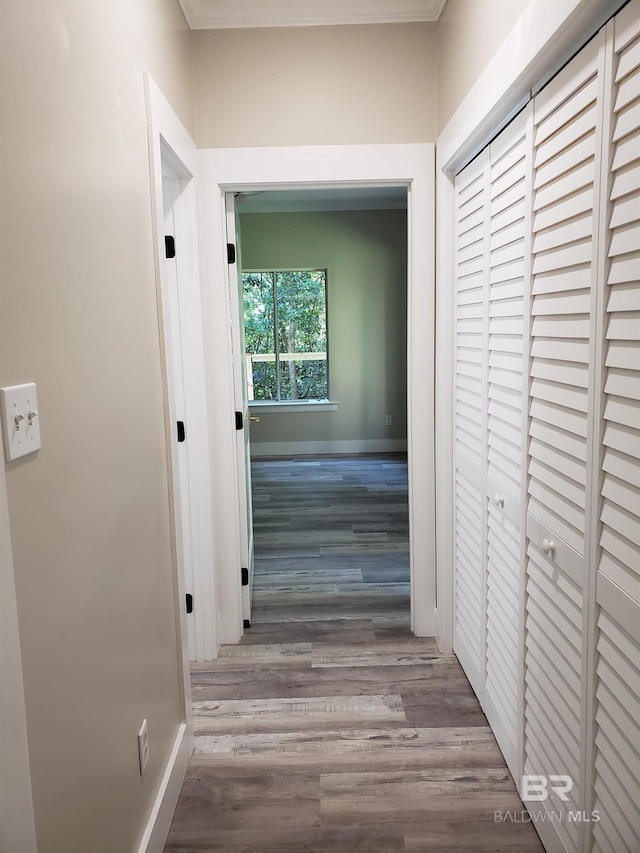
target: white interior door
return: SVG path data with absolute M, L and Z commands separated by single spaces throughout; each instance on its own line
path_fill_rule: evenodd
M 179 192 L 179 180 L 165 172 L 163 176 L 162 193 L 165 240 L 165 263 L 166 298 L 165 313 L 168 336 L 168 355 L 172 363 L 173 395 L 175 426 L 171 440 L 174 471 L 174 496 L 176 519 L 176 546 L 178 569 L 184 578 L 185 594 L 193 598 L 194 586 L 190 504 L 189 500 L 190 488 L 186 438 L 186 413 L 182 338 L 180 318 L 180 304 L 175 242 L 176 229 L 174 209 Z M 197 657 L 193 607 L 185 605 L 187 612 L 187 629 L 189 658 L 194 661 Z
M 548 774 L 558 765 L 573 781 L 566 800 L 536 802 L 544 811 L 562 816 L 544 829 L 553 828 L 554 843 L 572 851 L 585 850 L 583 835 L 588 825 L 579 826 L 566 816 L 582 807 L 588 794 L 585 783 L 584 734 L 590 707 L 587 643 L 589 628 L 589 578 L 592 555 L 590 523 L 593 483 L 590 474 L 594 444 L 594 363 L 597 284 L 598 166 L 601 155 L 602 123 L 601 82 L 604 38 L 601 31 L 535 99 L 532 216 L 531 346 L 529 403 L 530 431 L 528 470 L 526 594 L 524 678 L 524 774 Z
M 456 367 L 454 440 L 455 444 L 455 565 L 456 571 L 454 648 L 479 699 L 483 702 L 485 676 L 486 522 L 486 474 L 483 462 L 486 450 L 486 420 L 485 401 L 487 378 L 487 279 L 486 258 L 489 242 L 488 222 L 485 214 L 490 202 L 490 191 L 485 166 L 486 152 L 458 174 L 456 181 L 456 280 L 455 363 Z
M 235 198 L 233 193 L 225 193 L 226 224 L 228 251 L 228 271 L 229 293 L 232 315 L 232 333 L 234 393 L 236 415 L 237 457 L 239 492 L 239 519 L 241 546 L 242 610 L 244 629 L 251 625 L 251 612 L 254 571 L 254 555 L 251 480 L 250 431 L 250 417 L 248 400 L 244 333 L 240 241 L 240 231 L 235 209 Z
M 488 338 L 487 352 L 488 368 L 485 404 L 488 411 L 486 472 L 487 526 L 486 637 L 485 712 L 514 778 L 521 776 L 519 741 L 521 709 L 520 669 L 524 557 L 523 478 L 527 417 L 522 402 L 526 387 L 528 291 L 531 147 L 531 109 L 527 108 L 491 142 L 488 165 L 490 187 L 488 267 L 489 271 L 487 316 Z
M 600 523 L 596 579 L 596 593 L 594 750 L 592 755 L 593 809 L 599 812 L 600 820 L 593 825 L 593 852 L 640 850 L 640 608 L 640 502 L 638 495 L 640 480 L 640 276 L 640 7 L 631 3 L 616 17 L 612 31 L 613 75 L 607 110 L 611 171 L 600 195 L 607 256 L 602 284 L 602 407 L 602 437 L 598 512 Z
M 158 249 L 161 278 L 161 306 L 163 322 L 163 342 L 167 371 L 167 423 L 171 457 L 175 549 L 179 582 L 177 588 L 184 642 L 190 660 L 209 660 L 217 655 L 215 565 L 212 512 L 211 474 L 200 288 L 199 284 L 194 189 L 191 176 L 185 174 L 177 155 L 161 145 L 161 191 L 158 195 Z

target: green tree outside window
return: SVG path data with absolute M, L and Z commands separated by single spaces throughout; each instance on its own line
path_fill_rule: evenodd
M 245 346 L 249 400 L 311 400 L 328 398 L 327 327 L 326 270 L 296 270 L 292 271 L 263 271 L 243 273 Z

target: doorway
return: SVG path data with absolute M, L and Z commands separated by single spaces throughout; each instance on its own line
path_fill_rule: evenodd
M 240 292 L 244 318 L 244 338 L 234 362 L 242 383 L 236 408 L 243 411 L 248 395 L 251 417 L 243 423 L 250 434 L 255 556 L 255 586 L 252 634 L 263 628 L 255 623 L 291 619 L 385 620 L 409 627 L 410 599 L 407 471 L 407 187 L 386 187 L 263 191 L 235 196 Z M 253 588 L 254 573 L 250 569 L 247 579 Z
M 241 500 L 245 499 L 237 474 L 235 425 L 228 413 L 234 411 L 231 322 L 235 322 L 229 298 L 224 196 L 226 192 L 256 192 L 277 189 L 348 189 L 387 186 L 406 186 L 408 202 L 407 427 L 409 482 L 411 602 L 411 628 L 418 637 L 436 635 L 434 496 L 433 393 L 434 338 L 433 269 L 434 222 L 433 195 L 434 145 L 412 145 L 323 147 L 292 149 L 241 149 L 203 150 L 199 152 L 201 168 L 200 207 L 201 233 L 209 235 L 201 255 L 204 282 L 205 337 L 208 354 L 213 465 L 223 486 L 215 496 L 215 513 L 219 550 L 229 557 L 219 562 L 218 594 L 218 621 L 220 643 L 237 643 L 242 634 L 241 577 L 238 512 Z

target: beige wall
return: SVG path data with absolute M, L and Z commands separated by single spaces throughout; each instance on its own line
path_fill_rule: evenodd
M 171 558 L 161 371 L 152 256 L 150 198 L 142 70 L 148 67 L 189 129 L 193 128 L 189 35 L 177 4 L 170 0 L 79 2 L 2 0 L 2 289 L 0 293 L 0 385 L 37 381 L 43 443 L 40 453 L 7 466 L 7 482 L 21 639 L 35 812 L 40 853 L 124 853 L 136 849 L 182 716 Z M 146 776 L 139 777 L 136 735 L 143 717 L 148 717 L 151 757 Z
M 199 147 L 225 147 L 433 142 L 436 137 L 436 81 L 437 67 L 436 24 L 416 24 L 201 31 L 194 32 L 194 64 L 196 100 L 196 140 Z
M 242 264 L 245 269 L 263 269 L 320 267 L 327 268 L 330 390 L 331 400 L 340 403 L 337 412 L 312 413 L 261 414 L 261 421 L 252 426 L 252 443 L 406 439 L 406 373 L 407 217 L 406 210 L 241 215 Z M 393 426 L 385 427 L 385 414 L 392 414 Z
M 516 22 L 530 0 L 448 0 L 437 25 L 438 51 L 438 133 L 444 128 Z

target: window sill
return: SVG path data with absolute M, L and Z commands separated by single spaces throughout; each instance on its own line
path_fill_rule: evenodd
M 286 413 L 312 413 L 337 411 L 338 407 L 338 403 L 327 400 L 316 401 L 312 400 L 307 400 L 303 401 L 250 401 L 249 408 L 252 413 L 275 413 L 279 414 Z

